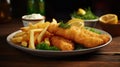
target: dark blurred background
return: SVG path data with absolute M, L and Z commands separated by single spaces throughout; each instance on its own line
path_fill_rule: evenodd
M 45 12 L 46 20 L 51 20 L 53 18 L 60 20 L 60 19 L 62 20 L 66 20 L 70 19 L 70 14 L 77 10 L 79 8 L 84 8 L 91 7 L 92 11 L 98 16 L 100 16 L 107 13 L 113 13 L 118 15 L 119 17 L 120 15 L 120 0 L 45 0 Z M 22 18 L 20 17 L 24 15 L 27 14 L 27 1 L 29 0 L 10 0 L 10 4 L 9 5 L 11 10 L 10 11 L 12 18 Z M 120 20 L 120 17 L 119 18 Z

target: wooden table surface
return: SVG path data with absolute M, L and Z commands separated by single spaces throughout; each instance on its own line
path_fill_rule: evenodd
M 120 67 L 120 37 L 118 36 L 119 37 L 114 37 L 111 43 L 108 45 L 94 52 L 88 54 L 82 55 L 71 56 L 55 58 L 53 57 L 54 58 L 49 58 L 37 56 L 34 56 L 30 54 L 26 53 L 11 46 L 7 43 L 6 38 L 9 34 L 13 32 L 18 30 L 21 26 L 22 28 L 22 22 L 17 20 L 13 20 L 15 21 L 8 23 L 4 23 L 0 24 L 0 67 L 21 67 L 19 66 L 26 67 Z

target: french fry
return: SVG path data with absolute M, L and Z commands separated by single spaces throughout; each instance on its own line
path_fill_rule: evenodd
M 43 36 L 47 30 L 47 29 L 49 26 L 50 25 L 46 26 L 46 27 L 39 35 L 37 39 L 38 43 L 40 43 L 43 37 Z
M 15 37 L 19 37 L 24 35 L 26 33 L 24 32 L 21 32 L 17 33 L 13 36 Z
M 57 21 L 53 18 L 51 23 L 53 24 L 57 24 Z
M 37 22 L 39 23 L 37 23 L 33 25 L 37 26 L 45 23 Z
M 44 29 L 48 24 L 49 26 L 50 22 L 47 22 L 43 23 L 39 22 L 35 24 L 34 25 L 30 23 L 29 26 L 20 28 L 23 32 L 25 32 L 29 31 L 33 29 L 43 28 Z
M 37 44 L 37 37 L 39 36 L 40 32 L 34 32 L 34 43 Z
M 30 27 L 30 30 L 35 29 L 37 29 L 37 26 L 32 24 L 28 27 Z
M 44 29 L 32 29 L 34 30 L 30 30 L 30 37 L 29 44 L 28 48 L 35 49 L 35 43 L 34 40 L 35 42 L 34 38 L 35 40 L 34 34 L 37 30 L 38 33 L 38 31 L 42 31 Z
M 45 40 L 44 40 L 46 44 L 48 44 L 50 47 L 50 42 L 49 38 L 45 38 Z
M 50 22 L 46 22 L 44 23 L 40 23 L 36 26 L 38 26 L 38 28 L 43 28 L 43 29 L 50 24 Z
M 23 38 L 24 37 L 15 37 L 10 40 L 15 43 L 19 43 L 22 42 Z
M 23 28 L 19 28 L 24 32 L 30 31 L 28 30 L 31 28 L 27 27 L 21 27 Z
M 30 37 L 29 44 L 28 48 L 35 49 L 34 40 L 34 31 L 32 30 L 30 30 Z
M 23 31 L 16 34 L 15 35 L 11 40 L 12 40 L 12 42 L 20 44 L 22 46 L 29 47 L 27 48 L 35 49 L 35 44 L 37 44 L 41 42 L 43 38 L 44 40 L 44 41 L 50 45 L 49 38 L 52 34 L 51 35 L 48 31 L 47 33 L 47 29 L 51 23 L 49 22 L 45 22 L 43 23 L 39 22 L 35 24 L 30 23 L 27 27 L 21 27 L 20 30 Z M 53 23 L 57 23 L 58 22 L 54 19 L 53 18 Z
M 21 44 L 22 46 L 27 47 L 27 43 L 28 44 L 26 41 L 22 41 Z

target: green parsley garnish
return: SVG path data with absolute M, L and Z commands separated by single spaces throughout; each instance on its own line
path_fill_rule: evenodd
M 101 32 L 93 28 L 89 27 L 86 27 L 84 28 L 95 33 L 100 34 L 101 34 Z
M 97 19 L 99 17 L 97 16 L 92 12 L 90 7 L 89 7 L 85 9 L 86 13 L 85 15 L 81 15 L 77 14 L 76 10 L 75 12 L 72 12 L 74 13 L 70 15 L 73 17 L 82 19 L 87 20 Z
M 72 26 L 67 23 L 60 22 L 59 27 L 66 29 L 70 28 Z
M 54 46 L 50 46 L 44 42 L 39 43 L 41 44 L 36 45 L 36 49 L 43 50 L 60 50 L 58 48 Z

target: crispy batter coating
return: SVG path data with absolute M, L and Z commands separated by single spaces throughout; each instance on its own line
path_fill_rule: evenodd
M 49 28 L 48 29 L 49 32 L 54 34 L 65 38 L 76 42 L 77 43 L 82 44 L 84 46 L 89 48 L 93 47 L 106 43 L 110 38 L 108 35 L 104 34 L 98 34 L 90 31 L 83 28 L 75 27 L 77 26 L 72 26 L 68 29 L 64 29 L 59 27 L 58 24 L 50 24 Z
M 67 51 L 65 50 L 69 51 L 74 49 L 74 43 L 73 43 L 70 41 L 61 37 L 57 36 L 53 36 L 51 39 L 51 44 L 55 46 L 63 51 Z

